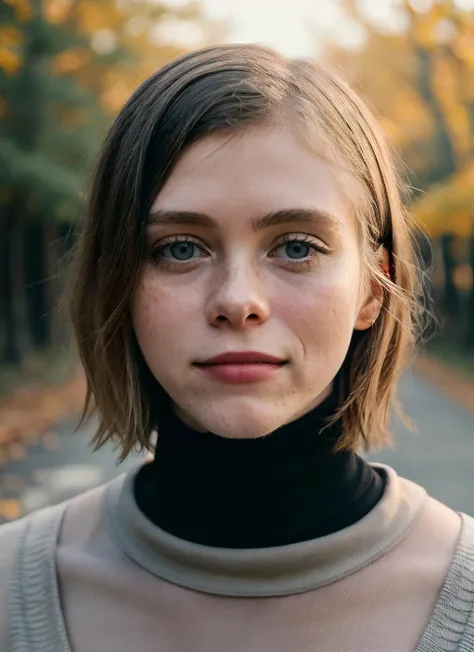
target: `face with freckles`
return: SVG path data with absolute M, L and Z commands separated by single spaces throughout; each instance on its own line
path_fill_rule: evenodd
M 147 226 L 146 251 L 132 305 L 132 320 L 138 343 L 150 370 L 171 398 L 179 417 L 192 427 L 232 438 L 264 436 L 315 407 L 329 394 L 335 377 L 345 359 L 354 329 L 368 329 L 380 312 L 380 301 L 363 282 L 360 238 L 356 221 L 334 175 L 334 169 L 308 148 L 288 126 L 258 126 L 232 136 L 219 134 L 203 139 L 184 153 L 153 203 Z

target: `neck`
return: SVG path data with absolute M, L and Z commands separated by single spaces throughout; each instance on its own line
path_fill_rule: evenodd
M 199 433 L 187 427 L 170 411 L 165 415 L 161 424 L 154 462 L 143 467 L 136 480 L 135 490 L 137 503 L 144 514 L 154 523 L 177 537 L 204 545 L 228 548 L 255 548 L 279 546 L 318 538 L 347 527 L 359 520 L 373 508 L 383 494 L 383 483 L 378 473 L 354 452 L 333 453 L 340 431 L 334 427 L 322 430 L 335 408 L 334 397 L 330 398 L 306 415 L 265 437 L 256 439 L 226 439 L 211 433 Z

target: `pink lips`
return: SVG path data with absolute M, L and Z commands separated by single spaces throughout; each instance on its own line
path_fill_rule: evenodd
M 272 378 L 284 365 L 286 361 L 283 359 L 263 353 L 250 351 L 244 351 L 242 352 L 233 352 L 225 353 L 195 364 L 196 366 L 213 379 L 233 383 L 248 383 L 262 381 Z

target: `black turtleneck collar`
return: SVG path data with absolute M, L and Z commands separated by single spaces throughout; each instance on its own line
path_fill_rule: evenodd
M 207 546 L 230 548 L 257 548 L 278 546 L 310 540 L 330 534 L 349 526 L 361 519 L 376 505 L 384 492 L 382 477 L 357 454 L 349 452 L 334 453 L 333 449 L 339 435 L 337 428 L 321 430 L 336 406 L 333 395 L 314 410 L 265 437 L 253 439 L 227 439 L 211 433 L 199 433 L 187 427 L 169 409 L 161 418 L 155 459 L 142 467 L 136 478 L 135 495 L 139 508 L 155 525 L 182 539 Z

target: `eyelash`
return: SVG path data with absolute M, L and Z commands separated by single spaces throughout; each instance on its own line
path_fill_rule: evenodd
M 171 245 L 185 243 L 191 243 L 203 251 L 204 251 L 204 247 L 200 243 L 190 236 L 173 236 L 168 238 L 167 238 L 151 249 L 150 254 L 150 261 L 157 266 L 171 268 L 176 268 L 184 270 L 190 266 L 190 264 L 196 264 L 196 258 L 190 261 L 174 262 L 166 259 L 162 257 L 162 254 L 165 249 Z
M 289 243 L 307 244 L 311 251 L 305 259 L 286 259 L 285 263 L 293 267 L 294 268 L 301 267 L 311 268 L 316 262 L 316 258 L 320 255 L 326 255 L 330 252 L 329 248 L 322 244 L 317 244 L 309 235 L 297 234 L 287 234 L 278 240 L 270 255 L 272 258 L 276 257 L 274 254 L 279 248 Z
M 330 252 L 329 248 L 322 244 L 317 244 L 309 235 L 295 234 L 288 234 L 279 239 L 271 251 L 268 257 L 275 258 L 275 252 L 281 247 L 289 243 L 306 244 L 312 251 L 303 259 L 286 259 L 285 263 L 293 268 L 302 267 L 310 268 L 314 265 L 316 256 L 322 255 L 326 255 Z M 162 241 L 157 245 L 151 249 L 149 257 L 151 262 L 155 265 L 162 267 L 178 269 L 185 271 L 191 266 L 195 266 L 198 259 L 194 259 L 187 261 L 177 262 L 168 260 L 162 257 L 164 250 L 171 245 L 179 243 L 189 243 L 193 244 L 203 252 L 207 250 L 196 240 L 189 236 L 173 236 Z M 209 254 L 206 252 L 201 258 L 207 257 Z

